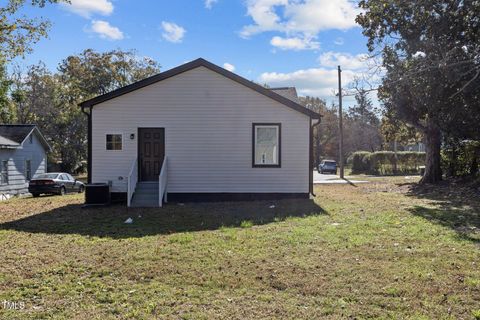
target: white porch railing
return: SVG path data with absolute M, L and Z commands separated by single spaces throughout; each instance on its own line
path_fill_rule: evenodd
M 159 207 L 163 207 L 163 201 L 164 199 L 166 204 L 167 200 L 167 177 L 168 173 L 167 164 L 167 158 L 165 155 L 164 159 L 159 177 Z
M 135 158 L 135 159 L 132 164 L 127 180 L 127 206 L 130 207 L 131 205 L 131 200 L 135 191 L 138 180 L 138 158 Z

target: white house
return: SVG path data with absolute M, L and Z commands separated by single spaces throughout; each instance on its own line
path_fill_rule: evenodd
M 21 124 L 19 125 L 0 125 L 0 200 L 8 198 L 13 195 L 16 195 L 28 192 L 28 183 L 31 178 L 38 174 L 45 173 L 47 168 L 47 158 L 46 153 L 51 150 L 49 145 L 43 136 L 35 125 L 27 124 Z
M 112 197 L 126 197 L 129 206 L 160 206 L 168 194 L 168 200 L 179 201 L 243 200 L 252 199 L 307 198 L 312 191 L 311 143 L 313 126 L 320 121 L 320 116 L 299 104 L 294 89 L 290 88 L 267 89 L 203 59 L 198 59 L 133 84 L 79 104 L 89 120 L 89 150 L 88 167 L 90 183 L 111 183 Z

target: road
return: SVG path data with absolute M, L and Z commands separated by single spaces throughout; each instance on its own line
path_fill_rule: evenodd
M 358 183 L 368 183 L 368 181 L 352 180 L 351 181 L 347 175 L 347 180 L 339 179 L 341 178 L 337 175 L 331 174 L 321 174 L 316 171 L 314 171 L 313 180 L 314 184 L 337 184 Z

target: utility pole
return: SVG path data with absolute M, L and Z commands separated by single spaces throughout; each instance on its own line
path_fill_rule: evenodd
M 340 135 L 339 144 L 339 152 L 340 172 L 340 178 L 344 180 L 344 169 L 343 148 L 343 121 L 342 100 L 342 95 L 341 74 L 341 68 L 339 64 L 338 69 L 338 76 L 339 94 L 338 92 L 339 100 L 339 131 Z

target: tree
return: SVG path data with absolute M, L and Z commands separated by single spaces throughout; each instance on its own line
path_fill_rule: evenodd
M 86 145 L 87 129 L 86 117 L 81 112 L 78 103 L 93 97 L 143 79 L 159 72 L 159 64 L 148 58 L 139 58 L 135 51 L 126 51 L 116 50 L 103 53 L 99 53 L 89 49 L 78 55 L 68 57 L 60 63 L 57 73 L 50 72 L 43 63 L 29 67 L 26 72 L 16 71 L 13 76 L 12 92 L 11 96 L 14 103 L 17 120 L 23 122 L 33 122 L 37 124 L 53 147 L 53 153 L 49 154 L 52 162 L 61 161 L 62 170 L 69 171 L 75 171 L 86 157 L 87 151 Z
M 39 41 L 42 37 L 46 37 L 50 24 L 48 20 L 27 17 L 18 13 L 27 0 L 9 0 L 5 6 L 0 7 L 0 51 L 3 58 L 10 59 L 31 52 L 33 44 Z M 44 7 L 48 3 L 56 3 L 65 1 L 63 0 L 30 0 L 31 5 L 40 7 Z
M 315 166 L 320 162 L 322 150 L 322 128 L 319 126 L 323 125 L 321 124 L 314 127 L 313 132 L 313 165 Z M 303 105 L 307 108 L 321 115 L 324 115 L 326 110 L 326 105 L 325 101 L 317 97 L 312 97 L 306 96 L 308 97 L 301 97 L 300 100 Z
M 85 116 L 78 107 L 78 103 L 83 101 L 138 81 L 158 73 L 160 69 L 159 64 L 151 58 L 145 57 L 139 57 L 135 51 L 129 51 L 115 50 L 101 53 L 88 49 L 77 55 L 68 57 L 59 64 L 57 77 L 62 86 L 58 93 L 62 105 L 57 108 L 62 111 L 61 122 L 56 125 L 59 129 L 56 133 L 59 144 L 57 150 L 64 166 L 74 167 L 78 165 L 79 161 L 86 158 L 86 147 L 87 125 Z
M 353 119 L 361 121 L 363 123 L 371 125 L 378 125 L 379 121 L 374 111 L 373 105 L 367 91 L 363 89 L 359 89 L 355 95 L 356 104 L 349 109 L 349 114 Z
M 337 107 L 332 103 L 331 107 L 327 107 L 326 102 L 318 97 L 308 97 L 300 97 L 300 102 L 307 108 L 321 115 L 322 116 L 321 123 L 317 126 L 314 127 L 313 134 L 313 145 L 314 165 L 317 165 L 321 160 L 326 158 L 337 159 L 338 155 L 338 142 L 339 136 Z
M 50 24 L 48 20 L 27 17 L 18 13 L 25 3 L 25 0 L 7 0 L 7 3 L 0 8 L 0 123 L 10 123 L 16 120 L 15 106 L 9 98 L 8 94 L 10 85 L 12 81 L 7 78 L 6 69 L 7 62 L 18 56 L 22 56 L 32 51 L 32 45 L 39 41 L 42 37 L 46 37 Z M 34 6 L 43 7 L 48 3 L 68 2 L 68 0 L 30 0 L 30 4 Z M 22 97 L 16 96 L 17 100 Z
M 367 91 L 362 89 L 358 89 L 355 95 L 356 104 L 348 110 L 348 115 L 345 122 L 346 132 L 347 134 L 350 128 L 351 134 L 344 141 L 350 142 L 352 151 L 358 151 L 360 150 L 373 152 L 379 150 L 382 144 L 382 138 L 380 132 L 380 123 L 374 111 L 373 105 Z
M 379 92 L 380 99 L 384 102 L 387 112 L 414 127 L 424 135 L 427 154 L 425 175 L 420 182 L 427 183 L 434 183 L 441 180 L 440 153 L 443 132 L 455 130 L 457 135 L 472 135 L 478 130 L 479 104 L 478 90 L 480 71 L 480 62 L 478 58 L 480 51 L 478 20 L 480 13 L 480 2 L 475 0 L 438 1 L 432 0 L 410 1 L 394 0 L 387 2 L 380 0 L 363 0 L 358 4 L 364 11 L 355 19 L 363 28 L 363 34 L 368 37 L 368 48 L 370 52 L 379 52 L 382 56 L 386 74 Z
M 11 123 L 14 119 L 15 115 L 12 106 L 11 102 L 8 96 L 9 86 L 10 88 L 10 82 L 7 78 L 7 74 L 5 64 L 0 58 L 0 124 L 4 124 Z
M 147 57 L 139 57 L 134 50 L 126 51 L 116 50 L 100 53 L 88 48 L 78 55 L 69 56 L 61 62 L 58 68 L 59 74 L 64 82 L 69 84 L 69 91 L 70 99 L 76 103 L 97 96 L 138 81 L 158 73 L 160 69 L 160 65 L 152 59 Z

